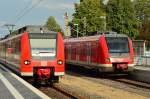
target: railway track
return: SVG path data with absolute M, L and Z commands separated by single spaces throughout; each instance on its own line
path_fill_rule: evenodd
M 89 73 L 84 73 L 82 72 L 81 74 L 79 73 L 73 73 L 73 75 L 75 74 L 79 75 L 84 75 L 85 76 L 80 76 L 84 79 L 85 79 L 98 83 L 117 88 L 127 90 L 127 91 L 136 93 L 140 94 L 144 96 L 150 97 L 149 92 L 150 92 L 149 89 L 150 91 L 150 86 L 149 84 L 137 81 L 131 80 L 125 77 L 126 78 L 121 78 L 119 77 L 111 79 L 111 76 L 109 79 L 109 77 L 102 79 L 100 77 L 96 77 L 94 76 L 93 78 L 93 75 L 89 75 Z M 70 88 L 63 88 L 63 84 L 62 86 L 61 83 L 57 83 L 59 84 L 54 84 L 54 85 L 50 87 L 51 86 L 46 86 L 46 85 L 35 87 L 37 88 L 47 95 L 53 99 L 85 99 L 85 97 L 79 95 L 71 91 L 67 90 L 68 89 Z M 32 80 L 30 80 L 24 79 L 27 81 L 31 84 L 33 84 Z M 72 75 L 72 73 L 69 73 L 69 75 Z M 122 84 L 119 84 L 120 83 Z
M 70 69 L 69 67 L 68 72 L 71 72 L 77 74 L 86 76 L 86 78 L 97 78 L 101 80 L 108 80 L 106 79 L 110 80 L 114 80 L 112 81 L 119 82 L 125 84 L 131 85 L 137 87 L 146 89 L 150 89 L 150 84 L 148 83 L 143 82 L 135 80 L 133 79 L 135 78 L 131 77 L 131 75 L 120 74 L 116 75 L 114 74 L 110 74 L 106 75 L 106 74 L 102 76 L 100 74 L 96 73 L 92 74 L 94 73 L 89 73 L 92 72 L 88 69 L 82 68 L 81 67 L 77 69 L 78 68 L 74 69 L 74 67 L 73 67 Z
M 51 99 L 86 99 L 84 97 L 80 96 L 77 94 L 63 88 L 63 85 L 59 84 L 55 84 L 51 86 L 44 86 L 37 88 L 47 95 L 51 97 L 53 98 Z
M 62 87 L 61 85 L 57 84 L 56 84 L 51 87 L 58 91 L 72 99 L 85 99 L 85 98 L 73 92 L 71 92 L 63 88 Z
M 77 72 L 77 75 L 84 75 L 83 78 L 84 79 L 85 79 L 95 82 L 103 84 L 109 86 L 113 86 L 113 87 L 126 90 L 130 92 L 139 93 L 144 96 L 146 96 L 150 97 L 150 95 L 148 94 L 150 90 L 150 84 L 138 81 L 133 80 L 129 78 L 127 77 L 129 76 L 119 77 L 109 77 L 103 78 L 96 76 L 98 77 L 96 77 L 92 75 L 90 77 L 89 73 L 86 77 L 85 75 L 87 75 L 82 72 L 83 73 L 79 74 Z M 61 99 L 59 98 L 64 99 L 85 99 L 85 97 L 78 95 L 78 94 L 68 90 L 65 88 L 63 88 L 63 84 L 59 83 L 58 84 L 54 84 L 54 85 L 50 87 L 51 86 L 46 86 L 36 87 L 40 90 L 47 95 L 51 97 L 53 98 L 51 99 Z M 73 72 L 73 76 L 74 74 L 76 75 L 76 73 L 74 73 Z M 139 92 L 136 91 L 139 90 Z M 71 74 L 72 74 L 72 73 L 68 73 Z M 54 94 L 51 94 L 52 93 Z
M 134 79 L 134 78 L 127 75 L 113 76 L 112 75 L 106 76 L 105 74 L 105 77 L 101 77 L 95 73 L 93 75 L 93 72 L 92 74 L 90 70 L 83 68 L 74 69 L 74 68 L 72 69 L 68 68 L 66 72 L 70 75 L 77 75 L 83 78 L 84 79 L 89 80 L 95 83 L 103 84 L 104 85 L 109 86 L 119 89 L 123 90 L 122 89 L 129 92 L 138 94 L 143 96 L 150 97 L 150 84 L 143 82 L 135 80 Z
M 64 85 L 60 83 L 52 84 L 53 85 L 47 84 L 40 84 L 36 85 L 33 83 L 33 79 L 31 78 L 24 78 L 27 82 L 31 84 L 44 93 L 53 99 L 85 99 L 85 98 L 81 96 L 76 93 L 72 92 L 71 90 L 67 90 L 64 86 Z
M 149 89 L 150 89 L 150 84 L 143 82 L 129 79 L 125 78 L 119 78 L 117 79 L 111 79 L 115 81 L 116 81 L 127 84 L 131 85 L 142 88 Z

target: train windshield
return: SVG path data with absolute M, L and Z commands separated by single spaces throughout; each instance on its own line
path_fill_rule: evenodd
M 39 33 L 30 33 L 29 36 L 30 40 L 30 44 L 32 56 L 33 59 L 38 59 L 43 60 L 54 59 L 56 56 L 56 34 L 42 33 L 43 34 Z
M 106 37 L 107 44 L 109 51 L 109 53 L 129 53 L 129 51 L 128 38 L 126 37 Z

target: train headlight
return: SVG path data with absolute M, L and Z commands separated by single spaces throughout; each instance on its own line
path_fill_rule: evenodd
M 62 60 L 58 60 L 57 63 L 58 65 L 62 65 L 63 63 L 63 61 Z
M 29 65 L 30 63 L 30 61 L 29 60 L 25 60 L 24 63 L 25 65 Z
M 110 58 L 106 58 L 105 61 L 106 62 L 110 62 Z

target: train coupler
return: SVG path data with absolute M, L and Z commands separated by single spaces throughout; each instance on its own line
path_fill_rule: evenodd
M 115 72 L 116 71 L 124 71 L 128 70 L 128 65 L 125 63 L 115 63 L 117 64 L 113 64 Z
M 51 72 L 50 68 L 38 68 L 37 71 L 38 79 L 42 79 L 40 80 L 45 79 L 49 79 L 51 74 Z

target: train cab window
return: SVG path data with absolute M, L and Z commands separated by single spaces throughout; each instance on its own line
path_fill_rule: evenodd
M 30 33 L 29 35 L 30 41 L 30 45 L 32 54 L 32 58 L 35 59 L 54 59 L 56 56 L 56 34 L 44 33 L 40 34 L 42 33 Z
M 106 37 L 106 40 L 109 52 L 112 53 L 129 53 L 128 37 L 127 39 L 127 37 Z

